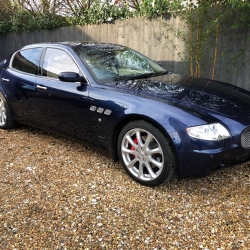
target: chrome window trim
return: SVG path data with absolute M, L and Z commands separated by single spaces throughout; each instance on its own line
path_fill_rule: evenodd
M 42 71 L 42 66 L 44 66 L 40 64 L 43 63 L 45 54 L 47 49 L 48 48 L 57 49 L 65 51 L 71 58 L 74 62 L 79 70 L 79 71 L 86 80 L 87 81 L 87 85 L 91 85 L 90 82 L 90 81 L 86 76 L 82 70 L 79 65 L 71 54 L 67 49 L 58 47 L 50 46 L 35 46 L 33 47 L 21 49 L 17 51 L 12 55 L 9 66 L 10 68 L 11 69 L 19 73 L 26 75 L 33 76 L 41 78 L 51 79 L 60 81 L 60 80 L 55 78 L 46 76 L 38 75 L 33 74 L 22 71 L 15 68 L 13 68 L 12 64 L 15 56 L 18 52 L 26 50 L 34 49 L 38 48 L 42 48 L 43 49 L 40 60 L 39 59 L 39 64 Z

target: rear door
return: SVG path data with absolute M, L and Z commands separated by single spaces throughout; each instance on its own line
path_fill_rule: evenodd
M 37 116 L 36 109 L 33 97 L 37 96 L 36 95 L 36 91 L 35 84 L 39 70 L 39 62 L 42 52 L 43 48 L 32 48 L 28 49 L 21 50 L 14 54 L 10 64 L 10 67 L 2 72 L 1 78 L 3 89 L 8 98 L 9 103 L 14 113 L 20 121 L 24 123 L 31 124 L 33 119 Z

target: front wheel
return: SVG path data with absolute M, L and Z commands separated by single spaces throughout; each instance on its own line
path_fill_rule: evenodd
M 176 162 L 175 156 L 168 140 L 162 133 L 161 131 L 151 124 L 144 121 L 133 121 L 125 126 L 120 133 L 118 140 L 118 149 L 119 157 L 125 170 L 133 179 L 141 184 L 149 186 L 156 186 L 162 184 L 171 180 L 175 174 Z
M 13 127 L 13 123 L 10 116 L 10 113 L 6 100 L 2 94 L 1 92 L 0 94 L 0 129 L 9 129 Z

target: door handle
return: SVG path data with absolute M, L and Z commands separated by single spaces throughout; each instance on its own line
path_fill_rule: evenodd
M 2 78 L 2 81 L 7 82 L 9 82 L 9 79 L 5 78 Z
M 37 89 L 46 90 L 47 90 L 47 87 L 41 86 L 42 85 L 37 85 Z

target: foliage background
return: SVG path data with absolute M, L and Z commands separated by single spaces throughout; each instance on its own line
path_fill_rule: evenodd
M 200 27 L 202 27 L 203 20 L 208 21 L 211 26 L 218 24 L 224 19 L 228 18 L 235 13 L 239 13 L 235 17 L 234 28 L 247 25 L 250 26 L 250 5 L 249 1 L 241 0 L 184 0 L 182 1 L 176 0 L 90 0 L 1 0 L 0 5 L 0 33 L 17 32 L 57 28 L 72 25 L 80 25 L 105 23 L 125 18 L 138 17 L 155 18 L 170 13 L 181 16 L 187 21 L 188 25 L 194 24 L 193 28 L 196 28 L 195 18 L 201 20 Z M 210 7 L 215 7 L 218 11 L 215 16 L 208 15 Z M 196 18 L 193 17 L 194 10 L 197 13 Z M 209 32 L 205 31 L 207 36 Z M 226 8 L 226 14 L 224 12 Z
M 160 37 L 164 36 L 169 43 L 165 47 L 178 53 L 178 59 L 186 64 L 186 73 L 196 77 L 205 76 L 214 79 L 218 78 L 221 73 L 231 69 L 232 64 L 236 66 L 235 72 L 238 65 L 242 64 L 241 59 L 242 55 L 246 52 L 249 45 L 249 41 L 241 45 L 238 50 L 232 49 L 234 45 L 245 33 L 250 26 L 250 2 L 242 0 L 188 0 L 184 1 L 174 0 L 114 0 L 112 1 L 104 0 L 1 0 L 0 5 L 0 34 L 15 32 L 47 30 L 66 26 L 85 25 L 96 25 L 106 23 L 112 23 L 116 20 L 142 17 L 150 19 L 154 19 L 159 17 L 176 16 L 182 20 L 185 25 L 177 29 L 170 23 L 163 23 L 165 26 L 165 31 L 157 35 Z M 222 41 L 222 37 L 226 37 L 230 42 L 222 50 L 218 43 Z M 177 48 L 176 37 L 185 47 L 182 51 Z M 226 53 L 231 50 L 235 53 Z M 206 72 L 210 69 L 209 76 Z M 218 64 L 223 65 L 219 67 Z
M 97 24 L 106 23 L 120 19 L 142 16 L 150 18 L 154 18 L 169 12 L 171 3 L 166 0 L 161 0 L 123 1 L 93 0 L 84 1 L 56 0 L 33 0 L 29 1 L 23 0 L 16 1 L 10 0 L 1 0 L 0 7 L 0 33 L 16 32 L 27 31 L 56 28 L 73 25 Z

